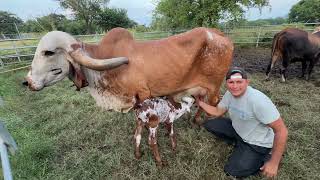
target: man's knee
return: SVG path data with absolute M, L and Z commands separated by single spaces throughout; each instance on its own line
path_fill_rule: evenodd
M 203 123 L 203 127 L 209 131 L 211 131 L 209 132 L 216 131 L 214 132 L 219 131 L 224 132 L 225 130 L 229 130 L 232 125 L 228 121 L 228 120 L 230 121 L 229 119 L 225 118 L 217 117 L 219 118 L 211 118 L 207 120 L 207 121 Z
M 259 172 L 260 168 L 263 164 L 264 160 L 264 156 L 256 152 L 252 151 L 249 147 L 250 146 L 245 146 L 245 144 L 240 144 L 241 146 L 234 150 L 227 163 L 224 168 L 224 171 L 228 174 L 232 176 L 239 177 L 246 177 L 248 176 L 257 174 Z
M 245 162 L 242 161 L 237 164 L 226 164 L 224 168 L 225 173 L 234 177 L 247 177 L 251 175 L 255 175 L 259 172 L 260 166 L 259 166 L 256 164 L 249 164 Z

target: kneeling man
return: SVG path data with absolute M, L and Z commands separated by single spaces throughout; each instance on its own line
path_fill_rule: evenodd
M 230 69 L 226 76 L 226 82 L 227 90 L 217 107 L 211 106 L 197 99 L 197 104 L 210 115 L 217 117 L 215 118 L 209 118 L 203 125 L 208 131 L 230 144 L 235 143 L 235 148 L 223 170 L 229 175 L 236 177 L 245 177 L 256 174 L 260 171 L 267 177 L 276 177 L 279 165 L 286 146 L 288 131 L 280 114 L 276 107 L 266 95 L 259 91 L 249 86 L 249 81 L 246 72 L 241 68 L 235 67 Z M 228 112 L 230 118 L 220 117 Z

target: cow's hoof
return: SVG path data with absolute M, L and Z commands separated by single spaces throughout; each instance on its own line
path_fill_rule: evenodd
M 167 166 L 168 166 L 168 162 L 164 160 L 160 160 L 162 161 L 157 161 L 156 164 L 158 168 L 163 168 Z
M 305 80 L 308 81 L 310 80 L 310 77 L 306 76 Z
M 136 150 L 135 154 L 135 158 L 138 159 L 140 159 L 142 157 L 142 153 L 141 152 L 137 152 Z
M 176 152 L 176 147 L 173 147 L 171 148 L 174 155 Z
M 190 123 L 192 128 L 195 129 L 200 129 L 200 125 L 197 123 L 195 119 L 193 119 Z

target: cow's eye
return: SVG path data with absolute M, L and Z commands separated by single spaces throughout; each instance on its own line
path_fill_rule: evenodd
M 60 68 L 56 68 L 51 70 L 54 74 L 55 75 L 57 75 L 62 73 L 62 69 Z
M 53 51 L 45 51 L 44 54 L 46 56 L 50 56 L 54 55 L 55 52 Z

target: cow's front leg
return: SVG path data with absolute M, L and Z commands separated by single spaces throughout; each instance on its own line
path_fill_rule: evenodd
M 136 121 L 136 127 L 134 136 L 135 146 L 135 156 L 137 159 L 141 158 L 140 146 L 141 140 L 141 135 L 144 124 L 141 120 L 137 118 Z
M 176 141 L 176 134 L 174 132 L 173 128 L 173 124 L 172 122 L 170 123 L 171 122 L 167 123 L 166 121 L 165 126 L 168 132 L 170 138 L 172 150 L 173 151 L 175 152 L 177 144 Z
M 149 132 L 149 137 L 148 141 L 154 157 L 156 161 L 157 165 L 158 166 L 162 166 L 162 163 L 158 148 L 157 139 L 157 130 L 159 123 L 159 118 L 157 116 L 153 115 L 152 114 L 149 118 L 148 126 Z
M 303 78 L 304 77 L 307 66 L 307 62 L 306 61 L 302 61 L 302 71 L 300 77 L 301 78 Z
M 310 79 L 311 75 L 314 65 L 314 61 L 312 60 L 311 60 L 308 67 L 308 70 L 306 78 L 307 81 Z

